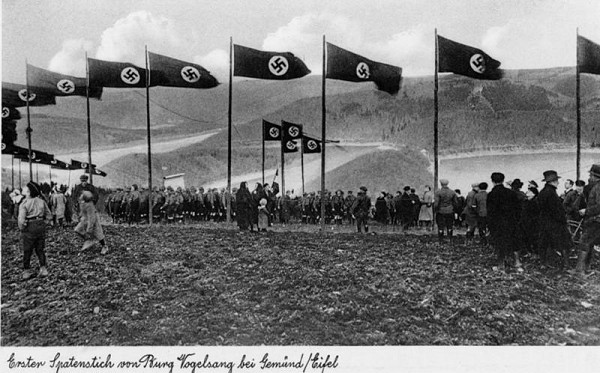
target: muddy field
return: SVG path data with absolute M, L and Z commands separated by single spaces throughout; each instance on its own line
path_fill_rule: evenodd
M 437 238 L 426 234 L 405 235 L 375 227 L 376 235 L 350 234 L 351 229 L 333 229 L 322 235 L 312 227 L 290 226 L 262 234 L 245 232 L 212 224 L 143 227 L 104 226 L 111 252 L 101 257 L 99 247 L 80 253 L 81 242 L 70 229 L 50 228 L 46 242 L 50 275 L 46 278 L 37 277 L 25 282 L 21 280 L 22 255 L 16 230 L 5 225 L 2 230 L 2 260 L 1 287 L 2 345 L 29 346 L 68 345 L 474 345 L 600 345 L 600 279 L 597 261 L 593 273 L 584 280 L 526 259 L 524 273 L 492 271 L 493 253 L 489 247 L 464 245 L 460 239 L 453 243 L 438 243 Z M 37 259 L 34 255 L 31 266 L 37 270 Z

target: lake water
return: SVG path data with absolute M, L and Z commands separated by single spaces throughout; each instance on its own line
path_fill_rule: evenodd
M 451 189 L 461 189 L 463 196 L 471 189 L 470 185 L 474 182 L 486 182 L 491 185 L 490 177 L 492 172 L 501 172 L 505 174 L 507 180 L 518 178 L 526 185 L 528 180 L 535 180 L 541 188 L 543 184 L 542 180 L 544 170 L 556 170 L 561 178 L 559 193 L 563 188 L 563 183 L 565 179 L 575 180 L 576 174 L 576 152 L 567 152 L 565 153 L 515 154 L 490 155 L 474 157 L 441 160 L 439 168 L 439 178 L 445 178 L 449 180 Z M 588 172 L 592 164 L 600 162 L 600 153 L 596 152 L 581 153 L 581 171 L 580 178 L 587 182 L 589 176 Z

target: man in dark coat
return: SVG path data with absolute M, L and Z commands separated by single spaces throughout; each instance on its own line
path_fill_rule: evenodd
M 519 207 L 519 203 L 515 192 L 503 186 L 505 175 L 495 171 L 491 176 L 491 180 L 494 186 L 488 194 L 486 202 L 487 214 L 487 221 L 491 236 L 493 245 L 496 249 L 497 253 L 497 269 L 504 270 L 507 263 L 515 247 L 515 232 L 517 228 L 517 216 L 516 212 Z M 520 269 L 520 263 L 515 255 L 516 262 L 515 265 Z
M 539 219 L 540 227 L 540 251 L 542 263 L 547 264 L 550 255 L 558 253 L 562 256 L 562 262 L 563 268 L 568 268 L 568 256 L 570 245 L 570 236 L 568 232 L 566 214 L 560 198 L 557 193 L 557 189 L 560 177 L 554 169 L 543 172 L 545 185 L 538 195 L 538 200 L 540 211 Z
M 593 164 L 590 170 L 589 184 L 584 188 L 584 193 L 587 197 L 587 207 L 579 211 L 584 219 L 584 227 L 581 242 L 578 247 L 579 253 L 576 270 L 578 274 L 582 275 L 590 269 L 592 258 L 594 251 L 594 246 L 600 244 L 600 164 Z
M 236 215 L 238 227 L 243 231 L 248 230 L 251 226 L 253 202 L 253 199 L 251 194 L 247 187 L 247 182 L 242 182 L 239 188 L 236 193 Z
M 359 233 L 363 232 L 363 226 L 364 228 L 364 233 L 368 233 L 368 219 L 369 213 L 371 209 L 371 202 L 370 198 L 367 194 L 367 187 L 361 186 L 357 196 L 351 208 L 351 211 L 356 220 L 357 224 L 357 229 Z
M 410 192 L 410 186 L 404 186 L 404 191 L 400 199 L 400 213 L 403 229 L 404 230 L 408 230 L 413 219 L 413 214 L 414 212 L 413 207 L 415 203 L 411 197 Z

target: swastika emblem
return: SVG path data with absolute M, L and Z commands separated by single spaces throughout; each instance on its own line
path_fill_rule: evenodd
M 181 75 L 184 80 L 190 83 L 194 83 L 198 81 L 200 78 L 200 73 L 198 69 L 192 66 L 186 66 L 181 69 Z
M 309 140 L 307 143 L 307 148 L 312 151 L 312 150 L 316 150 L 317 146 L 317 145 L 316 141 L 312 140 Z
M 357 65 L 356 69 L 356 73 L 359 78 L 364 79 L 368 79 L 370 76 L 370 72 L 369 67 L 366 63 L 362 62 L 361 62 Z
M 294 141 L 288 141 L 286 144 L 286 148 L 289 150 L 294 150 L 296 147 L 296 145 Z
M 270 136 L 275 139 L 279 137 L 279 129 L 274 127 L 271 127 L 270 131 L 269 129 L 269 136 Z
M 285 74 L 288 70 L 289 66 L 289 64 L 286 58 L 282 56 L 274 56 L 269 60 L 268 65 L 269 69 L 271 73 L 277 76 L 281 76 Z
M 29 101 L 29 102 L 33 101 L 36 97 L 37 96 L 33 93 L 30 93 L 28 98 L 27 96 L 27 89 L 23 89 L 18 92 L 18 94 L 19 98 L 23 101 Z
M 36 158 L 36 153 L 34 152 L 32 152 L 30 158 L 31 159 L 35 160 Z
M 81 163 L 81 167 L 82 169 L 86 169 L 88 166 L 88 164 L 86 163 Z
M 51 162 L 51 164 L 55 164 L 53 165 L 57 164 L 57 163 L 56 159 L 52 159 Z
M 2 150 L 5 150 L 6 148 L 6 144 L 2 142 L 1 147 Z
M 123 69 L 121 73 L 121 78 L 123 82 L 127 84 L 134 85 L 139 83 L 141 77 L 139 72 L 135 68 L 131 67 L 126 67 L 128 68 Z
M 2 110 L 2 118 L 8 118 L 10 115 L 10 109 L 7 107 L 3 107 Z
M 486 71 L 485 61 L 484 57 L 480 54 L 474 54 L 470 59 L 470 65 L 472 69 L 476 72 L 480 74 L 482 74 Z
M 298 137 L 300 132 L 299 128 L 295 126 L 292 126 L 288 128 L 288 133 L 292 138 L 296 138 Z
M 75 84 L 71 81 L 67 79 L 61 79 L 57 84 L 57 89 L 66 94 L 70 94 L 74 92 L 75 88 Z

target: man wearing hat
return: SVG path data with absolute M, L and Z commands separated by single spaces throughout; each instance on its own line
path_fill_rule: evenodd
M 570 245 L 570 235 L 568 231 L 567 224 L 566 214 L 561 200 L 557 193 L 557 189 L 560 177 L 554 169 L 543 172 L 545 185 L 538 195 L 538 202 L 540 210 L 539 222 L 540 234 L 540 252 L 542 263 L 545 264 L 549 261 L 549 255 L 553 255 L 557 251 L 562 257 L 562 265 L 565 270 L 568 266 L 568 253 Z
M 368 217 L 371 207 L 371 200 L 367 193 L 367 189 L 365 186 L 361 186 L 359 191 L 357 197 L 352 206 L 351 211 L 356 220 L 357 224 L 357 229 L 359 233 L 363 232 L 363 226 L 364 228 L 364 233 L 368 233 Z
M 80 197 L 84 191 L 90 191 L 93 197 L 92 200 L 95 206 L 98 201 L 99 197 L 98 193 L 96 189 L 92 184 L 88 183 L 88 175 L 82 174 L 80 177 L 80 184 L 75 186 L 72 194 L 74 210 L 75 210 L 75 215 L 78 219 L 80 210 L 79 205 L 79 201 Z
M 353 195 L 353 191 L 349 190 L 345 199 L 344 206 L 345 213 L 350 225 L 354 224 L 354 219 L 351 210 L 353 204 L 357 197 Z
M 454 212 L 454 208 L 457 204 L 457 196 L 454 190 L 448 188 L 449 182 L 447 179 L 440 179 L 441 188 L 434 193 L 434 209 L 436 213 L 436 222 L 438 226 L 438 236 L 440 240 L 444 238 L 444 230 L 446 230 L 448 236 L 451 240 L 453 236 Z
M 593 253 L 594 245 L 600 244 L 600 164 L 593 164 L 589 172 L 590 174 L 588 186 L 584 188 L 584 197 L 587 193 L 587 207 L 579 212 L 584 217 L 583 229 L 583 233 L 580 244 L 578 246 L 579 252 L 576 270 L 578 274 L 582 274 L 590 269 Z
M 517 218 L 516 211 L 519 205 L 516 193 L 510 189 L 506 188 L 503 184 L 505 176 L 499 172 L 495 172 L 491 174 L 491 180 L 494 186 L 488 194 L 486 201 L 487 217 L 487 221 L 493 244 L 497 253 L 497 269 L 504 270 L 506 265 L 510 259 L 511 255 L 514 255 L 515 263 L 515 267 L 520 268 L 521 266 L 516 250 L 517 246 L 515 237 L 515 233 L 517 229 Z

